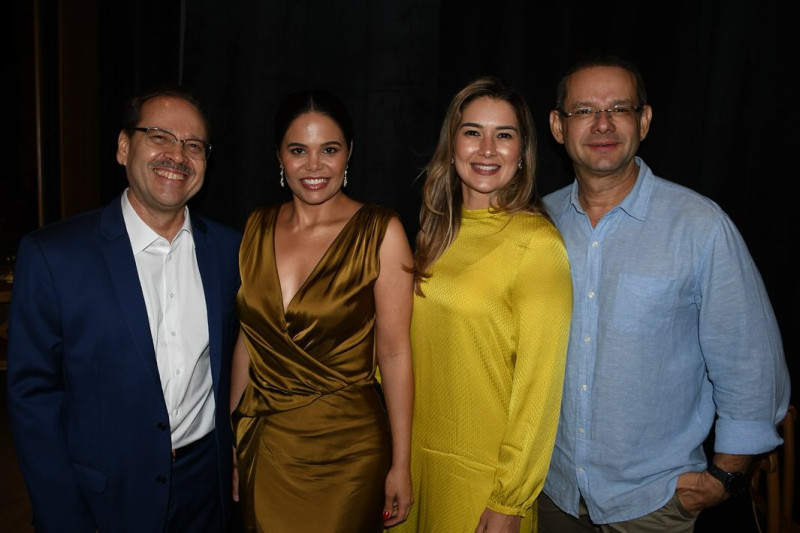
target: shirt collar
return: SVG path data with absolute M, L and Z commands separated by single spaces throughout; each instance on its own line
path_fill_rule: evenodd
M 144 250 L 158 240 L 163 238 L 145 223 L 134 209 L 128 198 L 129 188 L 126 188 L 121 197 L 121 202 L 123 217 L 134 255 Z M 177 239 L 180 234 L 185 231 L 191 235 L 191 223 L 188 207 L 184 206 L 184 221 L 181 229 L 173 240 Z
M 620 209 L 630 216 L 639 220 L 645 220 L 647 211 L 652 193 L 654 184 L 653 174 L 651 170 L 639 156 L 635 156 L 635 161 L 639 168 L 638 175 L 634 186 L 622 201 L 611 210 Z M 566 209 L 571 204 L 579 213 L 585 213 L 578 199 L 578 182 L 574 179 L 569 197 L 569 203 L 563 207 Z

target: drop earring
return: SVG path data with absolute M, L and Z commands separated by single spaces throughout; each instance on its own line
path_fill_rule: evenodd
M 520 169 L 520 171 L 523 167 L 523 162 L 521 158 L 518 163 L 518 169 Z
M 343 188 L 347 186 L 347 167 L 346 167 L 344 172 L 343 183 L 342 188 L 343 186 Z
M 285 186 L 284 177 L 284 169 L 281 165 L 280 170 L 280 186 L 283 188 Z

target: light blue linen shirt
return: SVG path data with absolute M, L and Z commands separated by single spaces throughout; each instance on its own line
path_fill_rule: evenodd
M 592 226 L 577 197 L 577 181 L 545 197 L 545 203 L 566 244 L 572 271 L 574 302 L 559 428 L 544 492 L 563 510 L 577 517 L 581 494 L 594 523 L 612 523 L 641 517 L 663 506 L 674 493 L 679 473 L 705 470 L 707 462 L 702 445 L 716 419 L 714 452 L 733 454 L 759 454 L 782 443 L 775 426 L 785 415 L 789 401 L 790 383 L 776 320 L 760 275 L 737 228 L 715 202 L 685 187 L 659 178 L 637 157 L 640 170 L 635 186 L 624 200 Z

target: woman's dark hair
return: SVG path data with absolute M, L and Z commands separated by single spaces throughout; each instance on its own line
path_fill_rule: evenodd
M 274 125 L 274 144 L 277 149 L 280 145 L 286 132 L 293 121 L 299 116 L 311 112 L 319 113 L 327 116 L 337 123 L 342 131 L 349 151 L 353 141 L 353 130 L 350 115 L 344 103 L 335 95 L 327 91 L 316 89 L 310 89 L 295 92 L 286 97 L 279 106 L 275 116 Z

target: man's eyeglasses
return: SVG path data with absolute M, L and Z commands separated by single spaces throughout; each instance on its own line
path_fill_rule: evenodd
M 563 110 L 558 110 L 564 118 L 572 118 L 583 122 L 584 121 L 599 119 L 600 113 L 605 113 L 607 119 L 611 120 L 628 118 L 631 114 L 642 112 L 642 106 L 622 105 L 618 105 L 613 107 L 605 109 L 597 109 L 590 107 L 581 107 L 571 112 L 567 112 Z
M 206 160 L 210 154 L 212 147 L 209 143 L 199 139 L 178 139 L 173 133 L 157 127 L 133 127 L 131 131 L 139 131 L 144 133 L 146 144 L 154 148 L 160 148 L 171 149 L 175 144 L 180 143 L 182 151 L 187 157 L 198 160 Z

